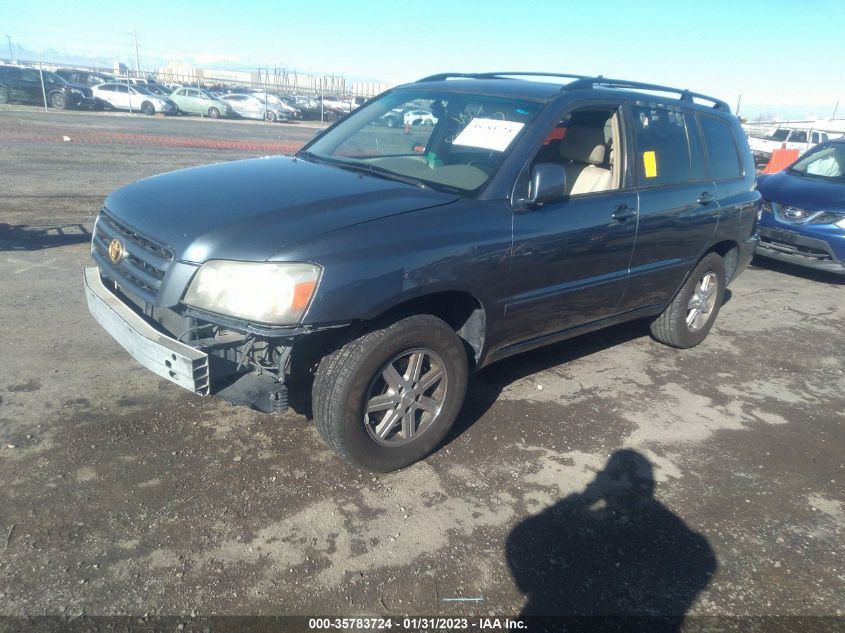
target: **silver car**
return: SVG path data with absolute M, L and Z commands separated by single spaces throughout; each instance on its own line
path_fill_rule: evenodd
M 277 121 L 286 121 L 290 119 L 290 114 L 284 109 L 268 100 L 266 102 L 262 95 L 239 94 L 235 93 L 224 95 L 220 98 L 227 102 L 237 114 L 244 118 L 257 119 L 262 119 L 270 122 Z

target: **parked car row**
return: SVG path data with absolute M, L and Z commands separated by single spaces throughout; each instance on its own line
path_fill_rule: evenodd
M 254 89 L 217 86 L 209 89 L 196 85 L 163 84 L 150 79 L 118 77 L 95 71 L 64 68 L 54 72 L 17 66 L 0 66 L 0 102 L 43 103 L 46 97 L 47 104 L 57 109 L 74 108 L 106 108 L 151 114 L 194 114 L 211 118 L 238 117 L 270 121 L 323 120 L 331 122 L 346 114 L 365 101 L 362 97 L 346 100 L 328 96 L 322 98 L 282 94 Z
M 41 71 L 37 69 L 14 66 L 0 66 L 0 105 L 11 102 L 32 103 L 41 104 L 45 102 L 55 109 L 78 108 L 92 108 L 101 106 L 94 96 L 91 88 L 80 84 L 70 83 L 58 74 L 48 71 Z

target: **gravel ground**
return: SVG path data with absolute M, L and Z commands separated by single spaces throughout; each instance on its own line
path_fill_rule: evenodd
M 257 155 L 239 150 L 61 141 L 61 137 L 138 135 L 301 144 L 315 131 L 307 126 L 50 112 L 0 105 L 0 327 L 0 614 L 379 614 L 660 613 L 708 615 L 844 615 L 845 599 L 845 279 L 759 261 L 737 280 L 710 336 L 701 346 L 682 352 L 653 342 L 641 322 L 613 328 L 498 363 L 476 374 L 455 432 L 432 458 L 400 472 L 375 476 L 343 464 L 322 444 L 310 420 L 294 411 L 275 418 L 190 394 L 140 368 L 88 315 L 82 290 L 82 267 L 89 266 L 88 231 L 104 196 L 118 186 L 158 172 Z

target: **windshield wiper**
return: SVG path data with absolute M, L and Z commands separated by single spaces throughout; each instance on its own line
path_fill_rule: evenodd
M 294 157 L 314 162 L 332 165 L 352 171 L 363 172 L 379 177 L 401 182 L 415 186 L 419 188 L 429 188 L 429 185 L 422 180 L 396 173 L 382 167 L 364 162 L 352 162 L 331 157 L 315 154 L 309 151 L 299 151 Z
M 428 185 L 422 180 L 394 172 L 379 166 L 364 162 L 358 163 L 354 163 L 343 161 L 337 161 L 337 165 L 343 168 L 348 168 L 354 171 L 363 171 L 376 176 L 405 183 L 421 188 L 428 188 Z
M 330 159 L 330 158 L 315 154 L 309 151 L 300 151 L 293 155 L 295 158 L 299 158 L 310 161 L 315 162 L 331 164 L 338 162 L 337 160 Z

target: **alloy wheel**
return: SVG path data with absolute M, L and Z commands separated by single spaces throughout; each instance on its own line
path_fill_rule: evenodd
M 707 322 L 714 308 L 718 289 L 718 278 L 714 272 L 708 271 L 701 278 L 695 286 L 694 292 L 687 305 L 688 311 L 686 318 L 686 323 L 689 330 L 693 332 L 700 330 Z
M 364 424 L 372 439 L 379 444 L 392 447 L 409 443 L 436 424 L 440 415 L 448 391 L 448 380 L 444 363 L 438 354 L 428 349 L 412 349 L 399 354 L 383 366 L 370 385 L 365 400 Z

